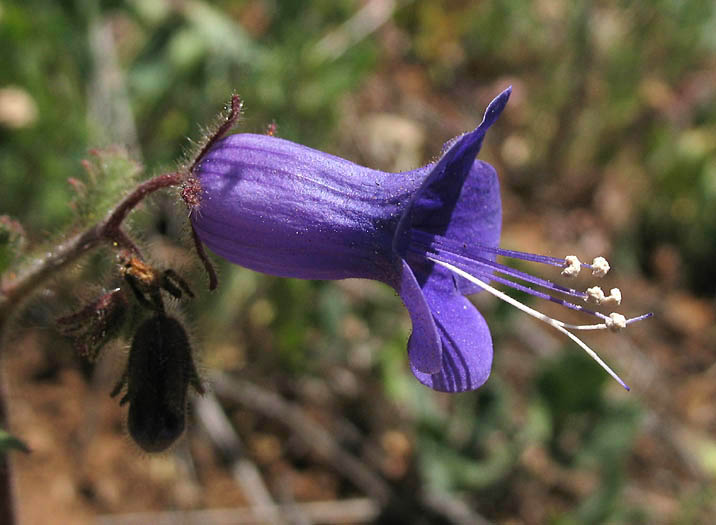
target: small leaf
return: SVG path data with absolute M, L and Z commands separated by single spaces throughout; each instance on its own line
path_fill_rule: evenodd
M 16 437 L 1 429 L 0 430 L 0 453 L 4 453 L 11 449 L 16 449 L 26 453 L 30 453 L 30 450 L 25 443 L 20 440 Z
M 73 188 L 75 195 L 71 203 L 71 207 L 76 210 L 82 221 L 93 221 L 103 217 L 106 213 L 123 195 L 129 191 L 138 180 L 143 167 L 129 157 L 129 153 L 122 147 L 111 147 L 104 149 L 90 150 L 90 158 L 83 161 L 83 166 L 86 172 L 86 180 L 80 181 L 72 178 L 68 180 L 68 184 Z

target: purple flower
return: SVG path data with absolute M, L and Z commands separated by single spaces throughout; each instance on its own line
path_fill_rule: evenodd
M 550 290 L 587 299 L 588 294 L 565 288 L 496 263 L 497 254 L 571 268 L 565 260 L 498 249 L 501 226 L 501 203 L 498 178 L 493 166 L 476 159 L 486 133 L 504 109 L 512 89 L 508 88 L 491 102 L 479 127 L 449 142 L 438 161 L 405 173 L 387 173 L 362 167 L 340 158 L 271 136 L 236 133 L 213 144 L 193 170 L 201 189 L 199 206 L 192 211 L 191 220 L 199 238 L 216 253 L 237 264 L 272 275 L 308 279 L 368 278 L 386 283 L 398 292 L 409 312 L 414 327 L 407 347 L 412 372 L 424 384 L 439 391 L 458 392 L 476 389 L 489 378 L 494 347 L 486 321 L 465 296 L 484 289 L 499 294 L 487 282 L 497 281 L 579 310 L 585 309 L 511 280 L 516 278 Z M 632 322 L 584 310 L 604 318 L 601 328 Z M 570 326 L 548 318 L 548 322 L 591 350 L 564 328 Z M 543 315 L 517 304 L 532 315 Z

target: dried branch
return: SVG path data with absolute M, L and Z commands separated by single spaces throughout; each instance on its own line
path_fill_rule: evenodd
M 297 437 L 318 457 L 331 466 L 342 475 L 353 482 L 356 486 L 383 506 L 391 499 L 392 492 L 387 482 L 352 455 L 346 452 L 336 443 L 331 434 L 304 414 L 299 408 L 271 392 L 266 391 L 246 381 L 229 377 L 226 373 L 213 373 L 210 378 L 213 390 L 221 397 L 233 400 L 288 426 Z
M 316 524 L 343 524 L 372 523 L 378 515 L 379 508 L 372 500 L 362 498 L 334 501 L 321 501 L 291 505 L 281 505 L 270 509 L 263 507 L 200 510 L 192 511 L 153 512 L 98 516 L 97 521 L 98 525 L 140 525 L 151 523 L 159 525 L 181 523 L 186 525 L 201 524 L 210 524 L 214 525 L 227 524 L 243 525 L 248 524 L 265 524 L 265 514 L 271 512 L 288 513 L 296 509 L 309 518 Z
M 242 443 L 212 391 L 197 399 L 194 405 L 195 413 L 214 443 L 226 460 L 230 462 L 232 474 L 251 504 L 251 512 L 256 516 L 260 517 L 263 523 L 280 524 L 285 522 L 268 489 L 262 478 L 260 471 L 252 461 L 244 456 Z
M 368 495 L 383 509 L 397 497 L 387 482 L 362 462 L 344 450 L 335 440 L 329 432 L 305 415 L 301 409 L 274 393 L 266 391 L 250 382 L 231 377 L 226 373 L 215 372 L 210 375 L 212 388 L 218 396 L 230 399 L 287 426 L 314 454 L 332 467 Z M 417 496 L 423 506 L 436 514 L 457 525 L 468 524 L 486 524 L 490 522 L 459 499 L 447 494 L 425 491 Z

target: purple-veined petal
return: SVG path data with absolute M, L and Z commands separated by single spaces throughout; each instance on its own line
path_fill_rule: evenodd
M 428 242 L 432 239 L 439 243 L 440 239 L 446 239 L 467 249 L 480 245 L 498 248 L 501 230 L 501 202 L 498 177 L 492 166 L 477 159 L 473 165 L 463 187 L 447 227 L 428 215 L 424 223 L 414 224 L 411 233 L 412 238 L 419 238 L 421 242 Z M 436 266 L 420 257 L 416 257 L 411 253 L 406 256 L 414 266 L 414 271 L 421 285 L 425 284 L 427 277 L 433 274 L 441 274 L 450 280 L 454 280 L 461 294 L 468 295 L 482 291 L 479 287 L 460 277 L 455 276 L 444 268 Z M 486 253 L 481 256 L 488 260 L 495 261 L 496 257 L 493 253 Z M 411 252 L 417 247 L 413 241 Z
M 486 132 L 497 119 L 503 110 L 511 93 L 511 86 L 494 99 L 487 108 L 482 122 L 476 129 L 453 140 L 440 159 L 430 169 L 429 173 L 419 188 L 412 197 L 409 205 L 400 220 L 393 242 L 394 249 L 400 254 L 404 251 L 409 241 L 409 230 L 417 225 L 427 223 L 438 229 L 441 224 L 444 231 L 450 224 L 453 212 L 461 194 L 463 185 L 471 171 Z
M 402 267 L 401 282 L 399 288 L 399 294 L 409 312 L 413 326 L 408 345 L 408 353 L 411 366 L 424 373 L 435 373 L 441 369 L 442 363 L 441 343 L 431 310 L 411 269 L 405 261 L 401 261 Z
M 456 393 L 477 389 L 488 379 L 492 365 L 493 347 L 490 332 L 485 320 L 472 303 L 455 291 L 448 296 L 444 291 L 429 288 L 422 290 L 430 306 L 442 343 L 442 361 L 439 373 L 429 374 L 420 371 L 411 365 L 412 372 L 421 383 L 437 391 Z
M 442 235 L 451 239 L 456 239 L 468 246 L 477 244 L 492 247 L 499 247 L 502 219 L 501 201 L 498 175 L 491 165 L 476 159 L 464 184 L 458 201 L 453 212 L 450 222 Z M 479 287 L 462 278 L 457 278 L 458 288 L 461 294 L 468 295 L 482 291 Z M 494 261 L 496 257 L 492 254 L 485 254 L 484 257 Z M 430 228 L 424 230 L 430 232 Z

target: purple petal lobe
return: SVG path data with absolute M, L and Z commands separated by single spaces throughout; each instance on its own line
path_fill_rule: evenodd
M 412 271 L 405 261 L 402 261 L 402 272 L 399 293 L 410 314 L 413 328 L 408 345 L 409 360 L 413 368 L 427 374 L 439 372 L 442 365 L 441 344 L 437 329 L 430 308 Z
M 499 181 L 497 174 L 492 166 L 480 160 L 476 160 L 463 186 L 461 194 L 453 212 L 450 223 L 443 234 L 448 238 L 460 240 L 464 244 L 468 246 L 478 244 L 497 248 L 499 244 L 501 229 L 502 217 Z M 457 278 L 458 288 L 461 294 L 468 295 L 482 291 L 479 287 L 462 278 Z M 485 258 L 495 261 L 495 255 L 485 254 Z M 434 231 L 427 225 L 426 231 L 430 232 Z M 448 271 L 441 267 L 441 271 Z
M 491 335 L 484 319 L 474 306 L 464 297 L 455 292 L 448 298 L 443 291 L 424 288 L 424 293 L 431 307 L 436 325 L 442 341 L 442 360 L 440 371 L 434 374 L 424 373 L 411 364 L 412 372 L 420 382 L 434 390 L 453 393 L 468 391 L 479 388 L 489 377 L 492 362 L 493 350 Z
M 460 198 L 463 185 L 471 172 L 476 156 L 480 149 L 486 132 L 499 116 L 506 104 L 511 92 L 511 86 L 495 98 L 488 107 L 482 122 L 476 129 L 453 140 L 437 163 L 432 166 L 429 173 L 418 190 L 413 196 L 407 209 L 400 220 L 393 244 L 395 250 L 401 253 L 405 250 L 411 228 L 426 224 L 434 229 L 435 233 L 442 234 L 450 223 L 455 208 Z
M 497 120 L 504 109 L 508 101 L 512 91 L 512 86 L 509 86 L 494 99 L 491 102 L 485 112 L 481 126 L 483 125 L 490 126 Z
M 473 164 L 456 203 L 448 224 L 442 224 L 439 214 L 428 215 L 419 223 L 413 224 L 412 231 L 418 230 L 423 233 L 446 238 L 467 249 L 473 248 L 477 245 L 498 248 L 501 230 L 501 202 L 498 176 L 492 166 L 477 159 Z M 481 288 L 444 268 L 408 255 L 414 271 L 422 287 L 430 275 L 438 274 L 450 281 L 454 281 L 461 294 L 466 295 L 480 292 Z M 484 253 L 483 258 L 493 261 L 497 258 L 494 254 Z

